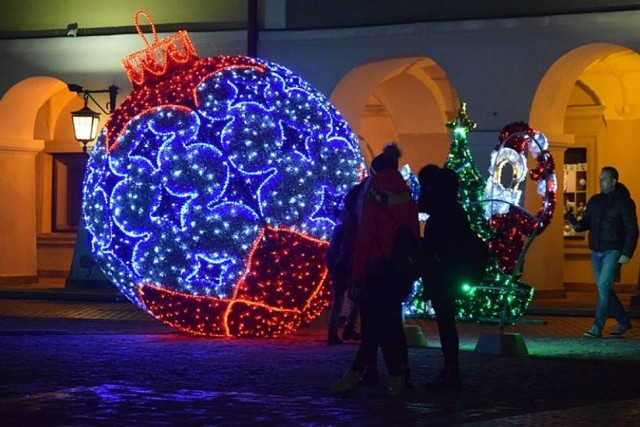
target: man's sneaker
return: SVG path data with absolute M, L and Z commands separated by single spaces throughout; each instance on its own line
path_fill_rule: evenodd
M 588 331 L 584 333 L 585 338 L 586 337 L 593 338 L 601 338 L 601 332 L 596 326 L 592 326 Z
M 629 323 L 618 323 L 612 330 L 609 335 L 614 338 L 622 337 L 624 333 L 631 329 L 631 324 Z

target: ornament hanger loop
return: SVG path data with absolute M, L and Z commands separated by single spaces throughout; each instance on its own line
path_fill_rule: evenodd
M 134 15 L 134 22 L 138 32 L 145 44 L 144 48 L 125 57 L 122 62 L 130 81 L 135 85 L 141 85 L 157 78 L 162 78 L 173 66 L 184 64 L 192 60 L 197 60 L 197 55 L 185 30 L 160 40 L 154 23 L 149 14 L 143 10 L 137 10 Z M 153 38 L 152 43 L 147 40 L 139 22 L 142 16 L 149 21 Z
M 138 10 L 135 14 L 134 19 L 135 25 L 139 34 L 143 40 L 146 46 L 149 47 L 150 45 L 145 35 L 140 26 L 139 21 L 139 16 L 142 15 L 149 21 L 153 35 L 154 39 L 154 44 L 158 43 L 159 39 L 157 33 L 154 23 L 150 16 L 146 11 L 142 10 Z

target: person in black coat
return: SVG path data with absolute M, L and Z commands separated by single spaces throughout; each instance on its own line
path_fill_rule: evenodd
M 429 214 L 424 230 L 423 245 L 426 263 L 423 279 L 425 301 L 430 299 L 436 316 L 444 362 L 444 366 L 437 378 L 427 386 L 438 390 L 460 390 L 461 384 L 458 366 L 459 340 L 456 324 L 456 299 L 460 297 L 463 283 L 460 274 L 460 250 L 470 233 L 472 233 L 466 211 L 457 200 L 458 184 L 457 174 L 452 170 L 428 164 L 419 173 L 421 192 L 419 202 L 420 211 Z
M 339 319 L 343 306 L 351 275 L 352 261 L 358 224 L 360 215 L 358 206 L 366 193 L 367 181 L 362 181 L 353 187 L 344 198 L 344 209 L 340 217 L 340 221 L 335 227 L 326 256 L 327 266 L 332 285 L 332 302 L 329 323 L 327 345 L 338 345 L 343 344 L 343 340 L 360 340 L 360 334 L 356 332 L 355 325 L 359 310 L 358 304 L 353 302 L 343 331 L 341 340 L 338 334 Z
M 594 322 L 592 326 L 584 335 L 592 338 L 600 338 L 606 320 L 611 310 L 618 323 L 610 333 L 611 337 L 620 337 L 631 328 L 630 320 L 613 288 L 614 279 L 621 265 L 628 263 L 635 250 L 639 233 L 635 205 L 628 190 L 619 180 L 619 174 L 615 168 L 607 166 L 602 169 L 599 179 L 601 192 L 591 197 L 587 204 L 586 210 L 582 218 L 578 221 L 570 212 L 564 215 L 577 232 L 589 230 L 589 247 L 592 252 L 591 259 L 598 290 L 598 300 Z

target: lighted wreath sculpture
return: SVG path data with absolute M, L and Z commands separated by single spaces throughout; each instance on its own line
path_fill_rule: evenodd
M 290 333 L 319 315 L 330 304 L 324 255 L 345 193 L 360 180 L 364 164 L 357 138 L 346 122 L 322 94 L 290 70 L 276 64 L 243 56 L 221 56 L 199 59 L 185 31 L 159 41 L 153 23 L 147 14 L 138 10 L 134 22 L 147 47 L 122 61 L 134 90 L 114 112 L 99 137 L 88 164 L 83 193 L 83 212 L 93 254 L 100 268 L 128 299 L 166 324 L 192 334 L 223 337 L 274 336 Z M 148 44 L 138 22 L 140 15 L 150 20 L 155 42 Z
M 557 180 L 553 157 L 548 150 L 548 142 L 544 134 L 533 129 L 523 122 L 517 122 L 506 126 L 500 134 L 500 142 L 492 153 L 489 172 L 490 176 L 485 189 L 485 204 L 486 214 L 494 233 L 489 245 L 504 272 L 518 277 L 524 256 L 533 238 L 543 231 L 550 223 L 555 209 L 557 190 Z M 520 187 L 527 176 L 537 184 L 537 192 L 541 199 L 541 206 L 535 215 L 528 212 L 518 205 L 522 193 Z M 506 165 L 510 165 L 512 173 L 511 183 L 505 187 L 503 183 L 503 173 Z M 536 162 L 536 166 L 527 172 L 527 152 Z M 525 239 L 529 240 L 525 248 Z

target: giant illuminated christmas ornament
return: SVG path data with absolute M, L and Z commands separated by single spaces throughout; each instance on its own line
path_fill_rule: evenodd
M 318 315 L 329 304 L 324 256 L 343 196 L 359 180 L 364 163 L 356 136 L 326 98 L 296 74 L 277 64 L 242 56 L 219 56 L 200 60 L 185 31 L 160 41 L 149 16 L 140 10 L 135 16 L 135 24 L 147 47 L 122 60 L 134 89 L 113 114 L 100 134 L 89 161 L 83 192 L 83 210 L 93 255 L 103 271 L 127 298 L 166 324 L 193 334 L 212 336 L 275 336 L 291 332 Z M 150 20 L 154 41 L 148 44 L 138 22 L 140 15 Z

